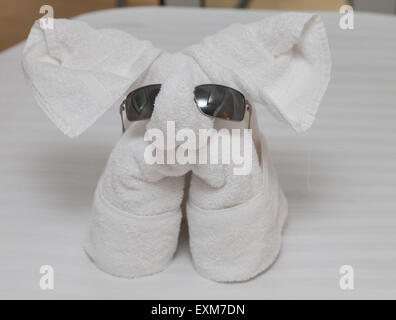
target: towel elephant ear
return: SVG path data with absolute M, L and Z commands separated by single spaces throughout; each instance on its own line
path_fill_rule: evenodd
M 37 20 L 31 30 L 24 49 L 22 64 L 26 77 L 32 88 L 34 96 L 40 106 L 61 131 L 70 137 L 78 136 L 90 126 L 108 109 L 121 98 L 138 77 L 147 69 L 160 53 L 150 42 L 136 39 L 132 36 L 122 31 L 111 29 L 95 30 L 84 22 L 64 19 L 54 19 L 54 27 L 50 29 L 41 29 L 40 24 Z
M 288 13 L 278 15 L 253 23 L 245 25 L 239 24 L 233 25 L 212 36 L 207 37 L 200 43 L 186 49 L 185 53 L 192 56 L 202 68 L 212 82 L 236 87 L 244 93 L 254 103 L 263 104 L 269 107 L 274 113 L 287 122 L 298 132 L 302 132 L 306 130 L 312 125 L 318 108 L 326 89 L 330 78 L 331 60 L 327 37 L 323 23 L 317 15 L 302 13 Z

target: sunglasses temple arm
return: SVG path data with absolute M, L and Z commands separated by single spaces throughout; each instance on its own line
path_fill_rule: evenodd
M 251 123 L 252 111 L 252 107 L 248 101 L 247 100 L 246 107 L 247 111 L 249 112 L 248 125 L 248 129 L 251 129 Z
M 126 100 L 125 100 L 121 103 L 119 112 L 120 112 L 122 127 L 122 133 L 126 132 L 125 131 L 125 127 L 124 123 L 123 112 L 125 109 Z

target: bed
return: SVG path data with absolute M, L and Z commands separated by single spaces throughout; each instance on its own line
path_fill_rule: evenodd
M 275 119 L 265 110 L 259 110 L 259 126 L 267 136 L 273 159 L 290 205 L 290 215 L 284 234 L 283 248 L 277 262 L 265 273 L 248 282 L 236 284 L 221 284 L 204 279 L 196 273 L 191 262 L 185 223 L 182 228 L 179 247 L 173 261 L 166 270 L 153 276 L 131 280 L 113 277 L 100 271 L 86 256 L 80 244 L 85 236 L 94 189 L 111 150 L 121 133 L 118 110 L 114 107 L 81 137 L 72 140 L 63 135 L 47 118 L 35 103 L 24 79 L 20 64 L 23 43 L 0 53 L 0 298 L 75 299 L 268 299 L 318 298 L 341 299 L 364 298 L 396 298 L 396 16 L 361 13 L 355 14 L 355 29 L 343 31 L 339 26 L 339 13 L 322 12 L 322 17 L 326 25 L 333 58 L 332 79 L 313 128 L 306 134 L 298 135 Z M 253 21 L 276 13 L 271 11 L 177 8 L 153 8 L 108 9 L 77 17 L 96 27 L 114 27 L 127 31 L 140 38 L 150 40 L 157 46 L 172 51 L 178 50 L 232 23 Z M 41 265 L 51 265 L 54 269 L 54 290 L 42 290 L 39 285 Z M 354 290 L 341 290 L 340 285 L 340 268 L 344 265 L 352 266 L 354 273 Z

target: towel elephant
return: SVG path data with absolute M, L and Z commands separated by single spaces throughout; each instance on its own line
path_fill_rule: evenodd
M 298 132 L 303 132 L 311 126 L 329 81 L 331 62 L 327 38 L 323 24 L 317 15 L 302 13 L 286 13 L 246 25 L 235 24 L 177 53 L 169 53 L 154 47 L 150 42 L 140 40 L 122 31 L 111 29 L 96 30 L 83 22 L 55 18 L 53 29 L 41 29 L 38 21 L 33 25 L 24 49 L 22 65 L 34 96 L 40 106 L 61 131 L 70 137 L 76 137 L 88 128 L 110 107 L 120 102 L 129 91 L 150 84 L 161 84 L 151 119 L 132 123 L 115 146 L 97 185 L 88 240 L 85 245 L 86 251 L 99 268 L 113 275 L 131 278 L 153 274 L 164 269 L 172 258 L 176 248 L 182 214 L 180 207 L 183 196 L 186 173 L 192 172 L 187 210 L 190 244 L 194 265 L 198 272 L 209 279 L 226 282 L 247 280 L 262 272 L 275 261 L 280 249 L 282 228 L 287 215 L 287 203 L 271 163 L 264 137 L 259 132 L 255 111 L 266 106 L 280 119 L 288 123 Z M 144 137 L 149 129 L 159 129 L 166 135 L 167 122 L 174 121 L 176 131 L 187 127 L 194 132 L 219 126 L 219 122 L 200 113 L 194 100 L 194 87 L 208 83 L 227 85 L 242 92 L 252 105 L 253 154 L 250 173 L 243 175 L 233 175 L 234 164 L 220 164 L 214 165 L 196 164 L 146 163 L 144 153 L 149 143 Z M 174 149 L 181 148 L 181 144 L 176 142 Z

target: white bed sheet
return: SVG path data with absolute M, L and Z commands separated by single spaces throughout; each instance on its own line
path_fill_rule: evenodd
M 283 249 L 278 260 L 270 270 L 251 281 L 239 284 L 219 284 L 200 277 L 193 269 L 184 226 L 175 259 L 165 271 L 153 276 L 131 280 L 116 278 L 100 271 L 88 259 L 81 248 L 95 185 L 112 147 L 120 135 L 118 111 L 115 107 L 78 139 L 70 140 L 59 131 L 36 105 L 25 83 L 20 65 L 22 43 L 0 54 L 0 298 L 77 298 L 190 299 L 237 298 L 241 299 L 294 298 L 396 298 L 396 16 L 355 14 L 355 30 L 340 30 L 338 13 L 322 13 L 328 32 L 333 59 L 333 77 L 315 123 L 309 133 L 298 136 L 263 110 L 259 112 L 261 128 L 267 135 L 275 164 L 290 205 L 290 216 L 284 235 Z M 155 45 L 173 51 L 193 43 L 231 23 L 257 20 L 275 13 L 266 11 L 138 8 L 129 8 L 97 12 L 79 17 L 97 27 L 115 27 L 128 31 L 140 38 L 152 40 Z M 344 291 L 339 288 L 339 267 L 346 264 L 353 266 L 355 273 L 355 290 Z M 49 264 L 55 269 L 55 289 L 44 291 L 39 288 L 39 266 Z

